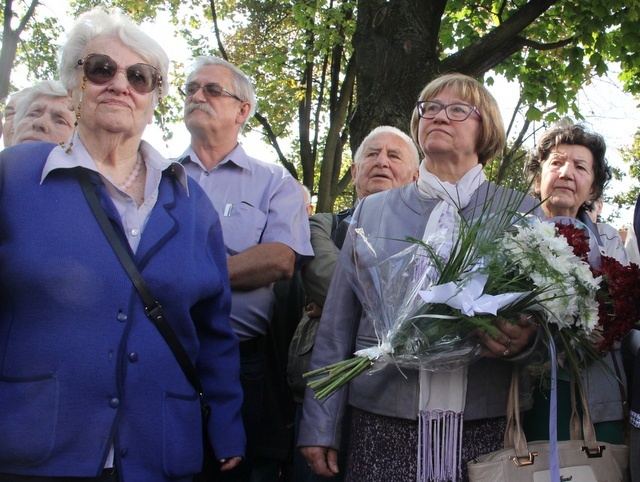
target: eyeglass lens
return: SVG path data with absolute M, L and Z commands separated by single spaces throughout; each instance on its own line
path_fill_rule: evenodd
M 186 85 L 186 96 L 194 96 L 201 87 L 205 96 L 210 97 L 218 97 L 222 96 L 224 92 L 224 88 L 220 85 L 216 83 L 207 83 L 201 86 L 195 82 L 191 82 Z
M 207 97 L 219 97 L 225 94 L 241 102 L 244 102 L 239 96 L 221 86 L 220 84 L 214 83 L 207 83 L 201 86 L 195 82 L 191 82 L 186 85 L 186 97 L 190 97 L 196 94 L 201 87 L 206 98 Z
M 450 120 L 457 121 L 462 121 L 467 119 L 474 110 L 474 106 L 462 103 L 444 104 L 433 101 L 425 101 L 418 103 L 418 110 L 421 117 L 429 119 L 434 119 L 443 108 L 447 116 Z
M 83 71 L 88 80 L 95 84 L 101 85 L 113 80 L 119 69 L 117 63 L 107 55 L 101 54 L 90 54 L 84 60 L 80 62 L 83 66 Z M 160 77 L 156 68 L 148 64 L 138 63 L 127 67 L 125 73 L 130 86 L 136 91 L 140 93 L 147 93 L 151 92 L 157 87 Z

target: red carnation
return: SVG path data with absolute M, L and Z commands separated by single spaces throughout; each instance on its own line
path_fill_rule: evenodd
M 556 221 L 555 226 L 558 231 L 558 233 L 566 238 L 568 243 L 573 249 L 573 253 L 583 261 L 587 261 L 589 251 L 590 251 L 588 239 L 584 229 L 572 223 L 566 224 Z
M 634 326 L 640 319 L 640 277 L 640 267 L 635 263 L 625 266 L 612 257 L 602 255 L 602 265 L 600 271 L 594 271 L 595 276 L 602 276 L 602 280 L 598 294 L 598 300 L 600 305 L 599 314 L 599 325 L 602 329 L 603 340 L 598 344 L 598 349 L 605 350 L 611 348 L 615 342 L 621 340 Z

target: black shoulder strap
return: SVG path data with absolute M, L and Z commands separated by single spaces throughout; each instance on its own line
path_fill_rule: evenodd
M 130 255 L 118 236 L 106 213 L 102 207 L 93 187 L 86 169 L 78 168 L 77 174 L 82 190 L 92 211 L 117 257 L 139 293 L 145 306 L 145 313 L 162 335 L 188 380 L 201 395 L 202 387 L 196 370 L 187 353 L 165 317 L 162 308 L 153 295 Z

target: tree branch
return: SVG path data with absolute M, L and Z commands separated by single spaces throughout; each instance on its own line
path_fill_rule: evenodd
M 215 0 L 210 0 L 210 4 L 212 15 L 213 22 L 214 26 L 214 31 L 219 50 L 223 59 L 228 61 L 228 57 L 225 49 L 221 39 L 220 32 L 218 25 L 217 18 L 217 13 L 215 7 Z
M 481 75 L 494 67 L 514 53 L 522 49 L 526 40 L 518 35 L 554 4 L 560 0 L 530 0 L 507 20 L 470 46 L 446 58 L 440 66 L 443 73 L 453 70 L 476 77 Z
M 267 119 L 257 112 L 254 115 L 254 116 L 262 126 L 264 129 L 270 144 L 276 151 L 278 159 L 288 172 L 296 179 L 299 179 L 294 165 L 286 159 L 279 146 L 278 139 L 277 135 L 273 131 Z
M 575 37 L 571 37 L 564 40 L 552 43 L 542 43 L 538 42 L 528 39 L 523 38 L 523 45 L 538 50 L 542 51 L 547 50 L 552 50 L 563 47 L 569 45 L 573 43 L 577 40 Z
M 33 0 L 24 16 L 20 22 L 15 32 L 17 37 L 23 32 L 27 24 L 33 15 L 37 6 L 39 2 L 38 0 Z M 10 1 L 6 3 L 11 3 Z

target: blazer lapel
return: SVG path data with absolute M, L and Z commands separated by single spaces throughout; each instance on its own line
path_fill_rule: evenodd
M 150 257 L 165 245 L 178 232 L 178 223 L 174 215 L 173 211 L 176 207 L 176 189 L 181 189 L 177 182 L 173 182 L 172 176 L 165 171 L 160 182 L 158 198 L 154 207 L 151 212 L 148 220 L 143 232 L 141 240 L 136 253 L 139 269 L 142 269 Z

